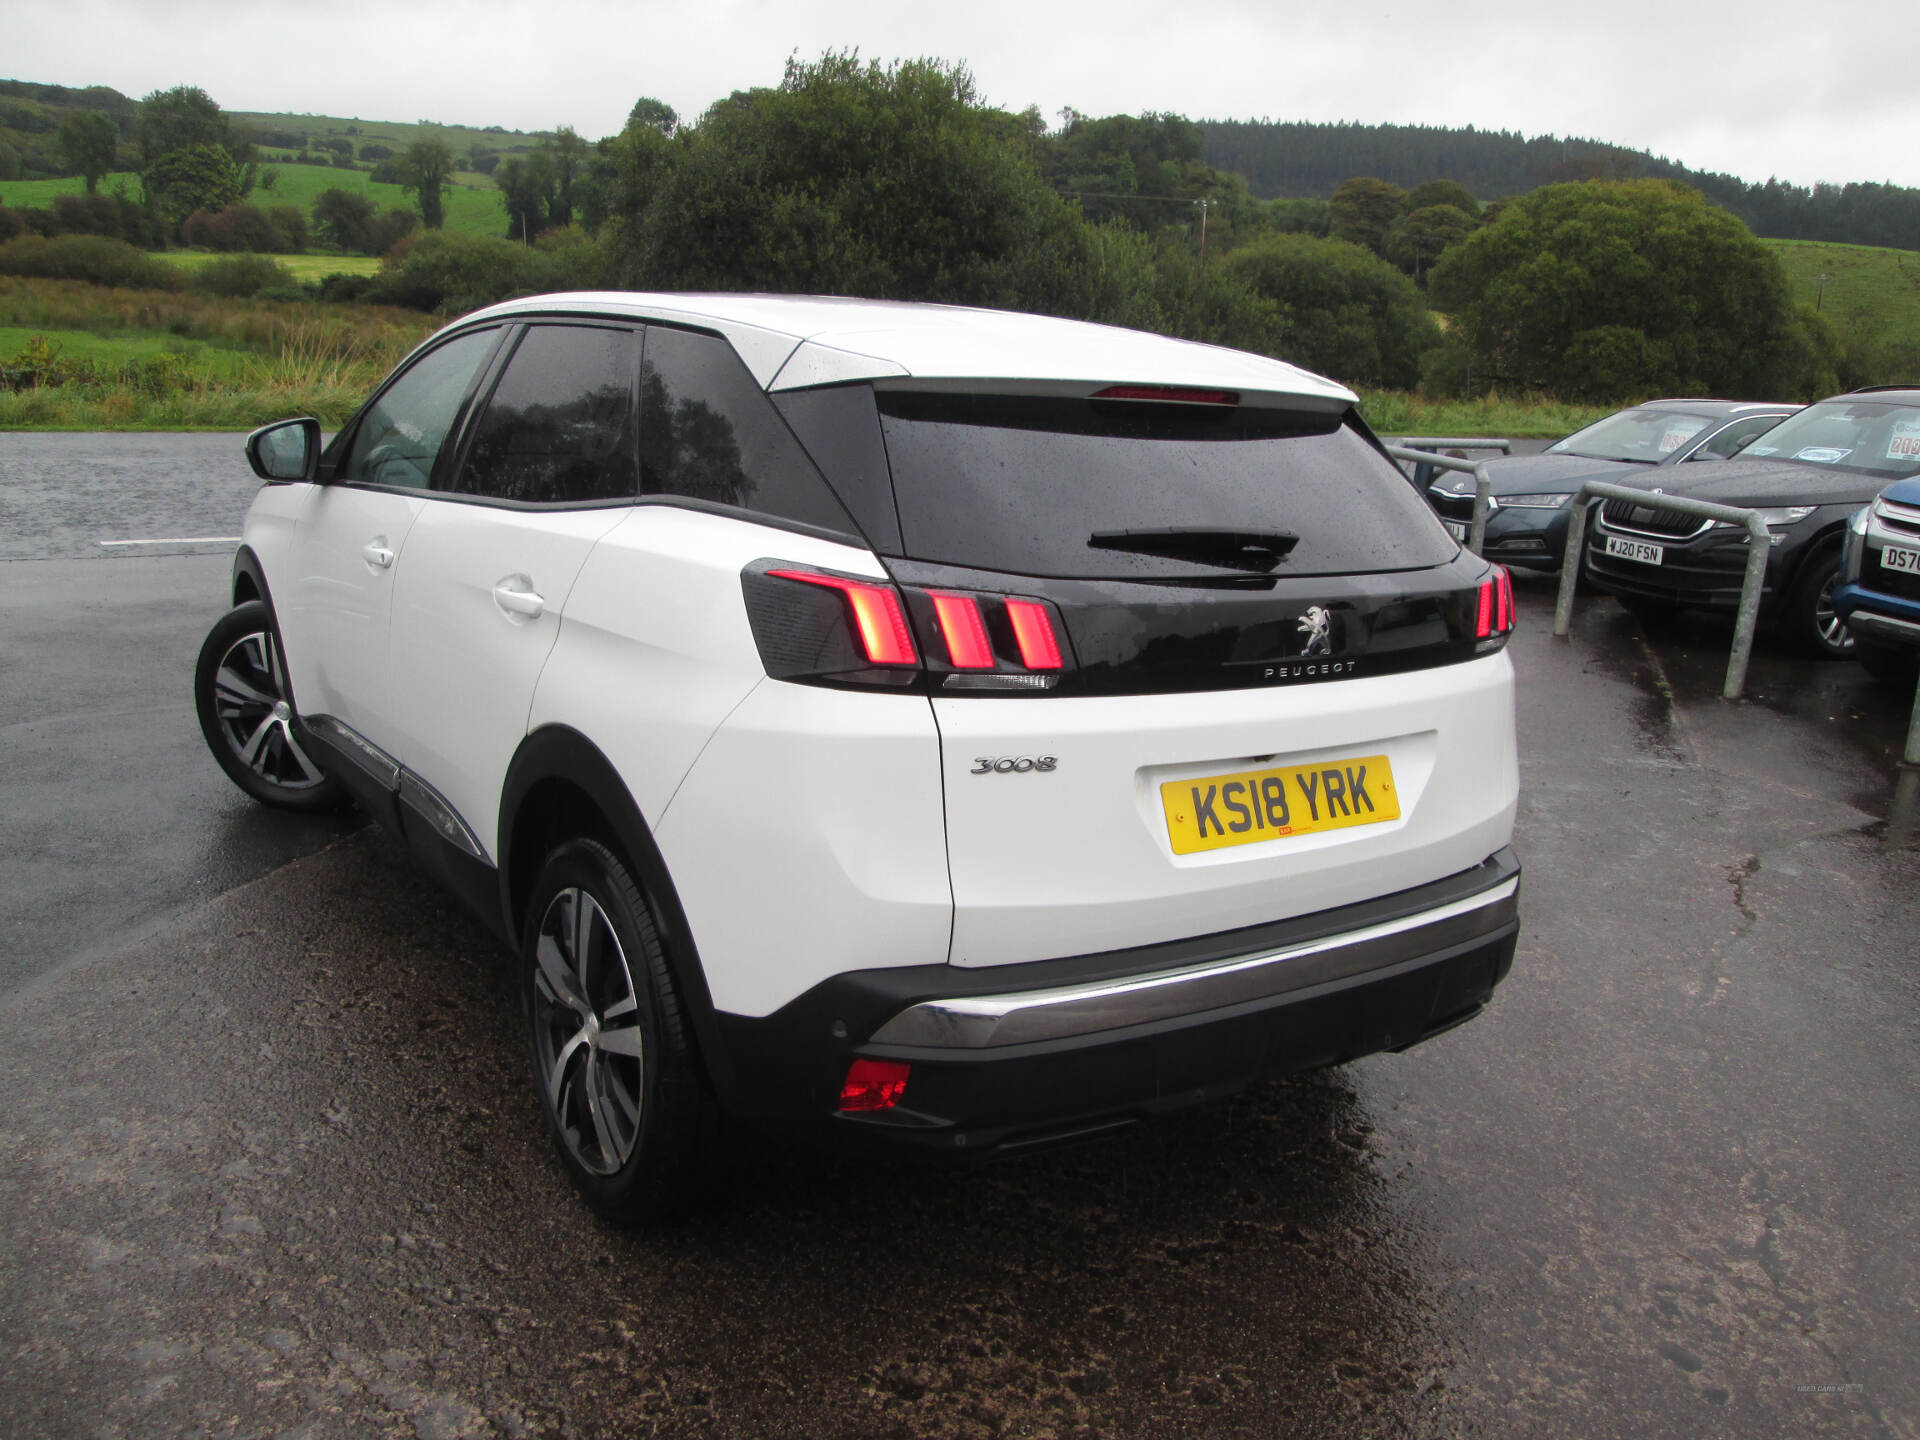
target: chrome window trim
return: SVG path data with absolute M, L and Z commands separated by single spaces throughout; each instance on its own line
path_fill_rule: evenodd
M 900 1012 L 874 1032 L 870 1044 L 976 1050 L 1090 1035 L 1162 1020 L 1196 1016 L 1391 967 L 1447 949 L 1491 938 L 1517 921 L 1519 877 L 1514 876 L 1477 895 L 1372 926 L 1204 965 L 1109 981 L 1006 994 L 923 1001 Z

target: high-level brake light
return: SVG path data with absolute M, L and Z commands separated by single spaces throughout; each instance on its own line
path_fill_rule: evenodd
M 808 571 L 782 569 L 767 571 L 771 576 L 839 590 L 850 604 L 861 644 L 868 660 L 875 665 L 917 665 L 918 657 L 898 594 L 891 585 L 864 582 Z
M 1091 398 L 1100 399 L 1225 406 L 1237 405 L 1239 399 L 1238 393 L 1232 391 L 1177 387 L 1134 385 L 1111 385 L 1095 393 Z

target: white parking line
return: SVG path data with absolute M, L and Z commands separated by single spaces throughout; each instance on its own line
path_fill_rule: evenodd
M 211 537 L 181 537 L 146 539 L 134 539 L 99 541 L 99 545 L 104 548 L 150 545 L 214 544 L 239 543 L 243 537 L 239 536 L 215 536 Z

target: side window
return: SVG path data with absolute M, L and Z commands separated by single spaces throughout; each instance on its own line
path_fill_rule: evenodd
M 475 427 L 463 466 L 450 487 L 454 492 L 495 499 L 547 503 L 631 500 L 637 489 L 632 398 L 640 346 L 638 331 L 579 325 L 534 325 L 524 333 Z
M 1694 458 L 1729 458 L 1750 439 L 1779 423 L 1778 416 L 1756 416 L 1743 419 L 1729 426 L 1700 447 Z
M 337 478 L 343 482 L 419 488 L 429 485 L 435 461 L 475 374 L 500 336 L 496 327 L 460 335 L 419 359 L 377 398 L 361 419 Z
M 855 525 L 730 345 L 715 336 L 649 326 L 642 372 L 640 453 L 642 494 L 678 496 L 747 510 L 857 536 Z

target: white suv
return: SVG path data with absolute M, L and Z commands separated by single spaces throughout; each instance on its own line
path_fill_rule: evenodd
M 533 1077 L 560 1152 L 589 1202 L 611 1216 L 657 1215 L 684 1195 L 710 1104 L 789 1134 L 976 1156 L 1082 1136 L 1239 1088 L 1257 1076 L 1406 1047 L 1476 1014 L 1510 965 L 1517 932 L 1516 761 L 1506 573 L 1457 547 L 1359 419 L 1348 390 L 1274 360 L 1135 332 L 1011 313 L 854 300 L 602 293 L 515 300 L 465 317 L 416 350 L 324 450 L 312 419 L 265 427 L 247 445 L 264 485 L 247 518 L 232 598 L 200 657 L 195 696 L 211 750 L 238 784 L 265 802 L 307 808 L 354 801 L 392 826 L 520 955 Z

